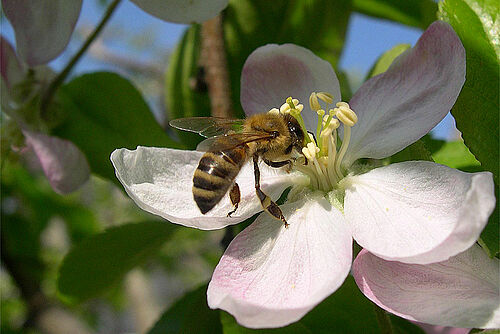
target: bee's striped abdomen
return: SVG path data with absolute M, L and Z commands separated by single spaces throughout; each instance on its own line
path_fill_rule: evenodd
M 248 147 L 245 145 L 229 150 L 218 152 L 208 152 L 204 154 L 194 174 L 193 181 L 193 193 L 194 199 L 203 215 L 211 210 L 222 198 L 227 192 L 230 187 L 233 183 L 242 166 L 247 159 Z

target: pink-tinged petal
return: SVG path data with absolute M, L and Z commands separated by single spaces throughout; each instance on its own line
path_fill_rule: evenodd
M 90 169 L 85 156 L 72 142 L 66 140 L 36 132 L 23 130 L 27 145 L 32 148 L 36 155 L 49 182 L 54 190 L 59 193 L 64 194 L 70 193 L 76 190 L 88 180 L 90 173 Z
M 364 248 L 384 259 L 423 264 L 443 261 L 469 248 L 478 238 L 495 206 L 494 187 L 491 173 L 486 172 L 476 173 L 467 173 L 430 162 L 420 161 L 408 161 L 375 169 L 365 174 L 352 177 L 348 182 L 344 202 L 346 221 L 352 225 L 354 239 Z
M 146 12 L 162 20 L 170 22 L 191 24 L 196 22 L 201 23 L 215 16 L 227 6 L 229 0 L 188 0 L 190 1 L 182 0 L 130 0 L 140 8 Z
M 333 94 L 335 103 L 341 99 L 339 82 L 330 63 L 316 56 L 308 49 L 292 44 L 277 45 L 272 43 L 255 50 L 247 59 L 242 70 L 241 83 L 241 93 L 240 98 L 243 109 L 247 115 L 269 111 L 273 107 L 279 108 L 289 96 L 296 98 L 306 107 L 302 113 L 306 126 L 310 130 L 315 130 L 317 125 L 317 114 L 309 110 L 309 97 L 312 92 L 327 92 Z
M 473 245 L 470 249 L 446 261 L 425 265 L 408 264 L 397 262 L 386 261 L 364 250 L 359 253 L 353 264 L 353 274 L 360 290 L 372 301 L 382 308 L 401 317 L 411 320 L 444 326 L 471 328 L 500 328 L 499 261 L 496 257 L 491 260 L 479 246 Z
M 436 21 L 425 31 L 413 49 L 407 51 L 397 58 L 386 72 L 366 81 L 349 102 L 351 107 L 357 114 L 359 122 L 353 127 L 351 141 L 346 156 L 345 165 L 348 166 L 358 158 L 372 158 L 379 159 L 392 155 L 421 138 L 443 119 L 450 110 L 457 98 L 465 80 L 465 51 L 457 35 L 447 23 Z
M 82 0 L 2 0 L 2 6 L 5 14 L 15 30 L 17 52 L 26 63 L 32 67 L 37 65 L 44 64 L 55 58 L 66 48 L 78 18 L 82 4 Z
M 16 54 L 13 48 L 9 42 L 1 34 L 0 39 L 0 71 L 2 79 L 5 83 L 7 88 L 10 88 L 14 85 L 22 80 L 24 76 L 24 70 L 21 64 L 18 59 Z
M 444 326 L 433 325 L 429 324 L 412 321 L 414 323 L 418 326 L 422 328 L 427 334 L 467 334 L 472 330 L 469 328 L 460 328 Z
M 193 198 L 192 189 L 194 172 L 204 152 L 178 150 L 165 148 L 137 147 L 137 150 L 117 149 L 111 155 L 111 160 L 115 169 L 116 175 L 128 194 L 141 209 L 162 217 L 174 223 L 206 230 L 219 229 L 231 224 L 236 224 L 262 210 L 261 204 L 256 197 L 254 182 L 253 165 L 245 164 L 236 179 L 241 191 L 241 201 L 238 209 L 231 217 L 227 217 L 227 213 L 233 210 L 228 196 L 224 197 L 211 211 L 204 215 L 200 211 Z M 282 169 L 276 169 L 261 165 L 261 185 L 263 190 L 276 201 L 284 190 L 295 182 L 305 182 L 303 177 L 294 173 L 287 173 Z
M 279 327 L 287 325 L 298 320 L 319 303 L 340 287 L 350 270 L 352 257 L 352 239 L 348 227 L 339 211 L 335 209 L 320 195 L 316 195 L 299 202 L 289 203 L 282 206 L 283 213 L 290 225 L 285 229 L 283 224 L 265 213 L 261 214 L 254 223 L 238 235 L 232 242 L 224 254 L 215 270 L 207 292 L 209 307 L 224 309 L 232 314 L 241 325 L 252 328 Z

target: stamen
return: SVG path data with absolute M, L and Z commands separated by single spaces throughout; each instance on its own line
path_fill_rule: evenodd
M 317 98 L 318 98 L 328 104 L 332 104 L 333 102 L 333 95 L 329 93 L 323 92 L 318 92 L 320 93 L 316 93 Z
M 320 136 L 322 126 L 323 116 L 325 115 L 325 111 L 322 109 L 318 109 L 320 110 L 316 110 L 316 112 L 318 116 L 318 120 L 316 132 L 316 137 L 319 138 Z
M 336 104 L 338 108 L 335 108 L 337 118 L 344 124 L 344 136 L 338 157 L 335 164 L 335 168 L 336 172 L 341 179 L 344 175 L 341 171 L 341 163 L 344 156 L 347 150 L 349 144 L 351 133 L 351 127 L 356 124 L 358 118 L 354 111 L 350 108 L 348 104 L 344 102 L 340 102 Z
M 321 109 L 321 107 L 318 100 L 316 93 L 312 92 L 309 98 L 309 102 L 311 109 L 311 110 L 316 111 L 320 109 Z
M 268 113 L 275 114 L 280 114 L 280 110 L 276 108 L 273 108 L 269 110 Z
M 339 102 L 334 110 L 336 113 L 337 118 L 343 123 L 348 126 L 352 127 L 355 123 L 356 124 L 358 119 L 357 116 L 347 103 L 343 102 Z
M 281 105 L 280 110 L 279 108 L 280 113 L 284 114 L 289 113 L 290 109 L 290 105 L 287 103 L 285 103 Z

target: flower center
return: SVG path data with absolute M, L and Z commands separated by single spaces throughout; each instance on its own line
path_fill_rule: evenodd
M 310 185 L 313 189 L 328 192 L 338 187 L 339 181 L 343 179 L 345 175 L 342 169 L 342 161 L 347 150 L 351 135 L 351 127 L 357 123 L 357 117 L 355 113 L 346 102 L 337 102 L 334 108 L 329 108 L 333 103 L 333 95 L 322 92 L 318 93 L 314 92 L 310 95 L 309 102 L 311 110 L 318 115 L 318 121 L 315 136 L 307 131 L 301 113 L 304 107 L 298 100 L 291 97 L 287 98 L 286 102 L 279 109 L 273 108 L 269 112 L 289 113 L 296 118 L 305 134 L 305 145 L 302 150 L 303 155 L 305 159 L 303 163 L 299 162 L 295 164 L 294 168 L 309 176 L 310 180 Z M 341 122 L 344 127 L 343 139 L 340 144 L 337 138 L 337 130 Z M 327 108 L 323 109 L 321 105 L 320 101 L 324 102 Z M 324 110 L 328 109 L 328 113 Z

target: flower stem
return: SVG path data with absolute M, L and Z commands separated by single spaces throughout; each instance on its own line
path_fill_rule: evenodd
M 388 315 L 385 311 L 376 305 L 374 303 L 374 310 L 376 315 L 380 330 L 382 334 L 392 334 L 393 332 L 392 324 Z
M 73 68 L 87 50 L 88 48 L 98 35 L 104 27 L 110 18 L 115 9 L 121 0 L 114 0 L 109 6 L 106 11 L 104 15 L 99 23 L 92 33 L 88 36 L 84 43 L 79 50 L 71 59 L 61 72 L 53 79 L 46 90 L 42 96 L 41 101 L 40 109 L 42 118 L 44 117 L 48 107 L 55 93 L 59 87 L 64 81 L 67 77 Z

